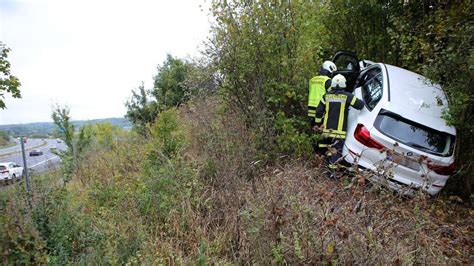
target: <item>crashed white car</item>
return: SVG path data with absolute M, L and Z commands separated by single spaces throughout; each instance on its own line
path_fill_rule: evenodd
M 442 116 L 442 112 L 449 106 L 444 92 L 438 85 L 432 84 L 423 76 L 401 68 L 386 64 L 367 61 L 359 61 L 354 53 L 339 51 L 333 59 L 338 68 L 338 72 L 348 78 L 348 86 L 352 86 L 353 93 L 365 103 L 365 108 L 359 111 L 351 108 L 347 120 L 347 135 L 343 153 L 344 158 L 347 162 L 356 164 L 361 168 L 369 169 L 380 174 L 371 175 L 366 178 L 378 181 L 395 190 L 405 192 L 420 189 L 432 195 L 437 194 L 445 185 L 447 180 L 455 171 L 455 164 L 454 151 L 456 136 L 456 128 L 448 126 Z
M 23 167 L 13 162 L 7 162 L 5 163 L 0 163 L 0 180 L 5 180 L 3 181 L 11 180 L 17 178 L 21 178 L 23 173 Z

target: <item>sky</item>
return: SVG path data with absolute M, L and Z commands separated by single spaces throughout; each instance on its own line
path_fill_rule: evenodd
M 197 57 L 203 42 L 209 37 L 210 21 L 208 14 L 208 1 L 196 0 L 43 0 L 0 0 L 0 40 L 13 50 L 9 53 L 8 59 L 11 64 L 11 73 L 20 78 L 22 99 L 6 98 L 7 109 L 0 111 L 0 124 L 9 124 L 51 121 L 51 108 L 53 104 L 66 105 L 70 107 L 73 120 L 83 120 L 112 117 L 123 117 L 126 111 L 124 104 L 131 95 L 131 90 L 138 87 L 143 80 L 146 88 L 151 88 L 157 66 L 165 60 L 168 53 L 181 58 Z

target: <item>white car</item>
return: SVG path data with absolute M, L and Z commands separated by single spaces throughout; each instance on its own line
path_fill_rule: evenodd
M 5 163 L 0 163 L 0 180 L 6 180 L 4 181 L 11 180 L 17 178 L 21 178 L 23 173 L 23 167 L 13 162 L 7 162 Z
M 350 108 L 347 120 L 347 135 L 343 153 L 344 158 L 347 162 L 358 164 L 359 168 L 369 169 L 379 174 L 370 174 L 367 178 L 378 181 L 395 190 L 406 193 L 412 194 L 414 190 L 421 189 L 432 195 L 437 194 L 445 185 L 447 180 L 455 171 L 454 151 L 456 136 L 456 128 L 447 125 L 441 114 L 448 106 L 447 98 L 440 86 L 431 83 L 423 76 L 401 68 L 386 64 L 367 61 L 359 61 L 354 53 L 339 51 L 333 59 L 338 68 L 338 72 L 346 76 L 348 83 L 353 86 L 353 93 L 365 103 L 365 107 L 360 111 Z

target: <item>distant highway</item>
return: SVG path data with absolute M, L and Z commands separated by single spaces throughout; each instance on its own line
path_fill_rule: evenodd
M 27 143 L 25 143 L 25 149 L 31 149 L 32 147 L 36 147 L 45 143 L 47 144 L 37 148 L 39 150 L 43 151 L 43 155 L 30 157 L 29 154 L 30 151 L 26 151 L 26 157 L 27 161 L 28 169 L 33 170 L 34 173 L 43 173 L 48 171 L 53 170 L 58 168 L 60 163 L 60 158 L 56 155 L 52 153 L 50 149 L 53 147 L 55 147 L 60 150 L 66 149 L 65 145 L 62 141 L 59 144 L 56 140 L 50 139 L 45 139 L 44 141 L 41 139 L 28 139 Z M 23 166 L 23 162 L 20 143 L 17 140 L 17 145 L 3 149 L 0 149 L 0 162 L 14 162 L 22 166 Z
M 10 153 L 16 151 L 21 152 L 21 146 L 19 140 L 16 139 L 14 140 L 15 144 L 16 145 L 1 149 L 0 150 L 0 156 L 4 155 L 2 154 Z M 25 142 L 25 149 L 28 149 L 42 144 L 43 143 L 42 139 L 28 139 L 26 144 Z

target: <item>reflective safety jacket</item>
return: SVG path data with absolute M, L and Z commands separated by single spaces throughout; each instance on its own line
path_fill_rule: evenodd
M 329 76 L 329 72 L 325 73 L 326 70 L 321 70 L 318 76 L 313 77 L 309 82 L 308 108 L 308 116 L 314 118 L 316 113 L 316 109 L 319 103 L 323 96 L 330 88 L 331 80 Z
M 350 106 L 358 110 L 362 109 L 364 105 L 363 101 L 359 100 L 358 98 L 342 89 L 338 88 L 333 88 L 324 95 L 319 104 L 316 111 L 316 116 L 315 120 L 317 124 L 323 122 L 323 132 L 322 137 L 327 138 L 329 137 L 345 139 L 346 135 L 348 110 Z

